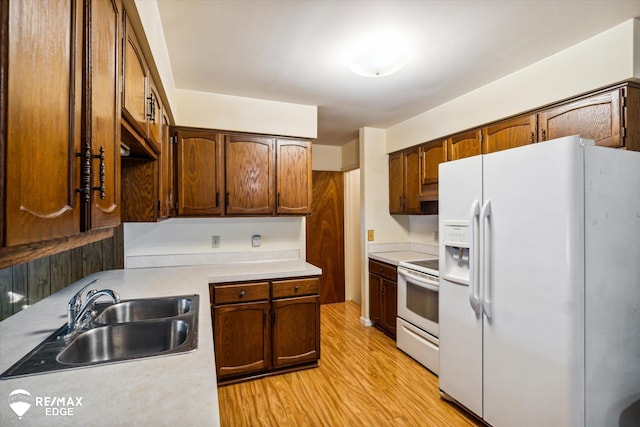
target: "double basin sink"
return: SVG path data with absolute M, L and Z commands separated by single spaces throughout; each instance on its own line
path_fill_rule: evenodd
M 163 356 L 187 352 L 195 350 L 197 345 L 199 295 L 127 300 L 111 304 L 95 303 L 95 316 L 88 326 L 70 337 L 65 337 L 67 325 L 62 327 L 2 374 L 1 378 L 7 378 L 132 360 L 141 358 Z

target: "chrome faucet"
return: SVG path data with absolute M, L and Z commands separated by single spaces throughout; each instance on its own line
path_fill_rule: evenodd
M 80 328 L 83 324 L 86 318 L 90 317 L 95 308 L 95 301 L 101 297 L 106 296 L 110 297 L 113 303 L 119 303 L 120 299 L 119 295 L 115 291 L 108 289 L 104 289 L 99 291 L 94 289 L 87 293 L 87 299 L 83 305 L 79 309 L 74 319 L 74 322 L 71 329 L 72 331 Z
M 103 296 L 107 296 L 111 298 L 112 302 L 116 303 L 120 302 L 120 297 L 116 292 L 108 289 L 99 290 L 93 289 L 87 292 L 86 297 L 87 299 L 83 304 L 82 299 L 82 294 L 86 288 L 98 281 L 98 278 L 86 285 L 81 289 L 69 300 L 67 310 L 67 327 L 65 333 L 60 337 L 67 338 L 73 334 L 83 326 L 87 318 L 90 318 L 95 308 L 95 304 L 96 300 Z
M 69 300 L 67 310 L 67 323 L 70 330 L 74 323 L 75 319 L 83 304 L 82 299 L 82 294 L 86 288 L 90 286 L 99 281 L 99 279 L 95 279 L 84 286 Z

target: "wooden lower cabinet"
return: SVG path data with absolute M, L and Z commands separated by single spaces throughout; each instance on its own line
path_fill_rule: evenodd
M 396 333 L 397 303 L 397 271 L 395 266 L 369 259 L 369 317 L 376 327 L 388 335 L 395 339 Z
M 315 361 L 319 359 L 320 347 L 320 333 L 319 296 L 307 296 L 305 297 L 287 298 L 272 301 L 273 323 L 272 327 L 273 349 L 273 367 L 277 368 Z
M 268 375 L 316 366 L 320 356 L 320 309 L 318 277 L 263 282 L 210 284 L 213 324 L 216 371 L 219 385 L 227 384 Z
M 270 313 L 268 300 L 263 302 L 224 305 L 214 308 L 214 335 L 216 363 L 216 371 L 218 378 L 250 374 L 256 372 L 265 370 L 270 367 L 270 329 L 266 323 Z

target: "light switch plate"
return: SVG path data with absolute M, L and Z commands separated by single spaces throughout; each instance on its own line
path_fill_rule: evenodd
M 367 240 L 370 241 L 374 241 L 374 230 L 367 230 Z
M 220 240 L 220 236 L 219 236 L 213 235 L 215 236 L 211 236 L 211 247 L 214 248 L 219 248 Z
M 261 244 L 261 235 L 253 235 L 251 240 L 252 246 L 253 247 L 259 247 Z

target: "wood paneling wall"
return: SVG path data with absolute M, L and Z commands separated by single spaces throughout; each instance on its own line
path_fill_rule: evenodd
M 84 245 L 80 247 L 5 268 L 0 270 L 0 321 L 38 301 L 95 272 L 106 270 L 123 268 L 124 262 L 123 235 L 123 226 L 114 229 L 113 237 Z

